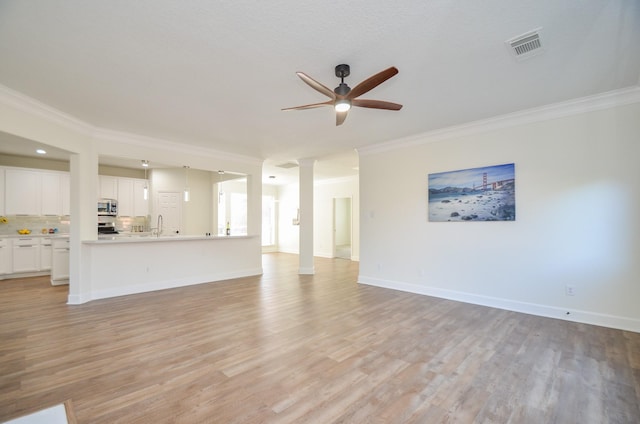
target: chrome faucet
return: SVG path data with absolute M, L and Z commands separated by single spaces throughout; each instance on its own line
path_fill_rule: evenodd
M 159 237 L 163 230 L 163 218 L 161 214 L 158 214 L 157 221 L 156 233 L 157 237 Z

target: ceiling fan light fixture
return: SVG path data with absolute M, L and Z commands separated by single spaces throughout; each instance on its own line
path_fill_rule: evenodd
M 350 67 L 346 64 L 341 64 L 335 67 L 336 77 L 340 78 L 340 84 L 333 90 L 315 80 L 302 72 L 296 72 L 296 75 L 305 83 L 318 92 L 330 98 L 330 100 L 323 102 L 282 109 L 283 110 L 303 110 L 326 106 L 333 106 L 336 114 L 336 126 L 342 125 L 347 117 L 347 113 L 353 106 L 365 108 L 389 110 L 397 111 L 403 108 L 401 104 L 383 101 L 367 99 L 359 99 L 360 96 L 370 91 L 398 73 L 398 69 L 392 66 L 366 79 L 358 84 L 352 89 L 344 82 L 344 78 L 350 75 Z
M 345 112 L 351 109 L 351 103 L 350 101 L 345 99 L 340 99 L 342 100 L 337 100 L 334 107 L 335 107 L 336 112 Z

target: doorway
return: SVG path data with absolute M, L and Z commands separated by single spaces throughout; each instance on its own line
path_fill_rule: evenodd
M 351 259 L 352 249 L 352 199 L 348 197 L 346 198 L 334 198 L 333 207 L 334 236 L 333 249 L 334 253 L 333 256 L 337 258 Z
M 182 193 L 176 192 L 158 192 L 158 215 L 162 215 L 162 234 L 168 235 L 169 234 L 179 234 L 181 229 L 182 207 Z M 158 220 L 151 226 L 157 227 Z

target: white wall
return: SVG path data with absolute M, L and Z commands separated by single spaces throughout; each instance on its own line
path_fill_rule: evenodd
M 638 214 L 640 207 L 640 103 L 535 122 L 519 124 L 434 142 L 425 136 L 394 150 L 372 150 L 360 156 L 361 206 L 361 242 L 362 244 L 359 282 L 543 315 L 640 331 L 640 221 Z M 427 222 L 427 174 L 515 162 L 516 184 L 516 222 Z M 575 286 L 575 297 L 564 294 L 566 285 Z
M 188 169 L 188 183 L 190 194 L 190 202 L 182 202 L 182 212 L 181 233 L 188 235 L 205 235 L 205 233 L 214 232 L 212 213 L 212 186 L 211 171 L 206 171 L 194 169 Z M 186 184 L 185 168 L 159 168 L 152 170 L 149 174 L 150 180 L 151 198 L 151 226 L 155 228 L 157 217 L 159 192 L 179 192 L 181 197 Z
M 360 225 L 359 204 L 360 200 L 358 182 L 358 177 L 352 177 L 336 180 L 331 180 L 318 183 L 314 188 L 314 254 L 318 256 L 327 257 L 333 257 L 334 235 L 334 198 L 350 198 L 352 206 L 352 220 L 351 224 L 352 232 L 352 260 L 359 260 L 360 248 Z
M 292 224 L 292 220 L 296 217 L 296 213 L 299 206 L 299 187 L 296 183 L 291 185 L 281 186 L 278 191 L 278 250 L 281 252 L 299 254 L 299 226 Z M 318 218 L 314 216 L 314 219 Z
M 352 260 L 358 260 L 360 248 L 359 230 L 360 213 L 359 204 L 360 198 L 359 193 L 358 176 L 348 178 L 318 182 L 314 186 L 314 256 L 333 257 L 333 198 L 352 198 Z M 299 227 L 292 225 L 292 219 L 296 217 L 296 211 L 299 205 L 299 191 L 297 183 L 280 187 L 278 194 L 279 205 L 278 236 L 278 250 L 287 253 L 299 253 Z
M 351 199 L 350 197 L 348 198 L 338 198 L 334 199 L 334 216 L 335 235 L 334 244 L 337 246 L 351 245 L 352 222 Z

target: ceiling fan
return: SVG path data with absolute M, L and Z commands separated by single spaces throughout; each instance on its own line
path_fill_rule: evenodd
M 366 93 L 397 74 L 399 70 L 393 66 L 376 74 L 361 82 L 352 89 L 344 82 L 344 78 L 350 75 L 350 67 L 346 64 L 340 64 L 335 67 L 335 76 L 341 79 L 339 86 L 332 90 L 302 72 L 296 73 L 304 82 L 314 89 L 330 98 L 330 100 L 321 103 L 317 103 L 282 109 L 283 111 L 294 110 L 301 110 L 315 108 L 323 106 L 333 106 L 336 112 L 336 126 L 340 125 L 344 122 L 351 107 L 355 106 L 369 108 L 389 110 L 400 110 L 402 105 L 390 102 L 377 100 L 359 99 L 358 97 Z

